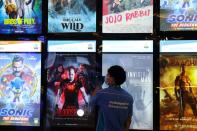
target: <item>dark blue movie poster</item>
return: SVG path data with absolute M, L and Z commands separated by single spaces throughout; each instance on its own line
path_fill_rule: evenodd
M 23 34 L 37 34 L 41 33 L 42 29 L 42 0 L 0 0 L 0 32 L 3 34 L 18 34 L 16 33 Z
M 55 33 L 74 32 L 96 32 L 96 0 L 49 0 L 48 5 L 48 32 L 51 33 Z
M 160 30 L 163 31 L 184 31 L 197 30 L 197 0 L 160 0 Z

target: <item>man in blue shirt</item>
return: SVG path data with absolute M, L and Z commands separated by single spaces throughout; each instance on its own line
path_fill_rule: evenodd
M 94 97 L 92 99 L 90 103 L 93 106 L 98 107 L 99 111 L 97 126 L 97 131 L 124 131 L 129 130 L 129 125 L 130 127 L 132 113 L 133 107 L 133 97 L 119 86 L 124 83 L 126 79 L 126 73 L 122 67 L 116 65 L 109 68 L 108 71 L 105 81 L 108 85 L 109 87 L 105 89 L 98 91 Z

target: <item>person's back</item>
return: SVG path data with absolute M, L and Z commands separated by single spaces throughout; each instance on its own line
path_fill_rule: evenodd
M 131 96 L 125 91 L 119 87 L 110 87 L 98 92 L 96 97 L 99 97 L 98 103 L 97 103 L 100 108 L 99 107 L 100 114 L 101 112 L 103 116 L 104 126 L 104 130 L 102 131 L 123 131 L 125 127 L 124 128 L 126 120 L 127 122 L 128 116 L 132 116 L 132 106 L 133 100 Z
M 124 131 L 129 127 L 128 122 L 130 125 L 130 121 L 132 114 L 133 99 L 131 95 L 121 88 L 120 85 L 125 81 L 126 77 L 124 70 L 119 72 L 118 73 L 119 68 L 122 69 L 118 66 L 114 66 L 108 70 L 108 74 L 106 78 L 106 81 L 109 86 L 109 87 L 98 92 L 97 92 L 96 96 L 92 98 L 91 104 L 98 107 L 99 111 L 99 114 L 97 126 L 97 131 Z M 111 71 L 112 68 L 112 73 Z M 123 76 L 122 74 L 123 71 Z M 122 78 L 117 78 L 120 77 Z

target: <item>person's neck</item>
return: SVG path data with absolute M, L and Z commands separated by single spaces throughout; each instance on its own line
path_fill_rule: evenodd
M 110 85 L 110 87 L 115 88 L 120 88 L 120 85 Z

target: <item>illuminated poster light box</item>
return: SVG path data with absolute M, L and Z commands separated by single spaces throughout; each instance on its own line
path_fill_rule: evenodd
M 0 113 L 0 125 L 24 126 L 40 126 L 40 105 L 41 83 L 41 42 L 37 41 L 0 41 L 0 98 L 0 102 L 1 106 Z
M 125 69 L 127 76 L 126 82 L 121 85 L 121 87 L 131 94 L 134 100 L 133 107 L 133 111 L 132 122 L 130 126 L 130 129 L 146 130 L 152 130 L 153 128 L 153 41 L 148 41 L 144 40 L 144 41 L 137 40 L 133 41 L 125 40 L 115 40 L 117 41 L 104 40 L 102 46 L 102 76 L 105 76 L 107 73 L 107 69 L 110 67 L 114 65 L 119 65 L 123 67 Z M 107 89 L 107 85 L 104 83 L 102 87 Z
M 49 0 L 48 5 L 48 32 L 51 33 L 55 33 L 74 32 L 96 32 L 96 0 L 74 0 L 64 1 L 58 2 L 60 1 Z
M 132 1 L 126 0 L 117 0 L 113 1 L 107 0 L 103 0 L 103 7 L 102 32 L 105 33 L 152 33 L 153 31 L 153 0 L 136 0 Z
M 160 30 L 163 31 L 193 31 L 197 30 L 197 0 L 160 0 Z
M 42 31 L 42 0 L 36 1 L 38 0 L 28 0 L 27 2 L 23 1 L 21 2 L 17 0 L 11 0 L 13 1 L 7 0 L 1 0 L 0 3 L 0 30 L 1 34 L 40 34 Z
M 159 99 L 160 103 L 160 130 L 197 130 L 196 106 L 197 86 L 196 80 L 197 68 L 197 54 L 196 56 L 197 49 L 196 47 L 197 41 L 193 40 L 168 40 L 164 41 L 160 41 L 160 95 Z
M 89 127 L 93 128 L 95 124 L 95 115 L 94 111 L 90 108 L 89 103 L 91 95 L 95 88 L 98 84 L 98 80 L 97 78 L 100 73 L 96 70 L 97 63 L 96 60 L 96 41 L 92 40 L 69 41 L 61 40 L 63 41 L 53 40 L 48 40 L 48 47 L 47 70 L 47 99 L 48 103 L 47 108 L 48 109 L 47 116 L 47 120 L 49 121 L 49 125 L 55 126 L 74 127 Z

